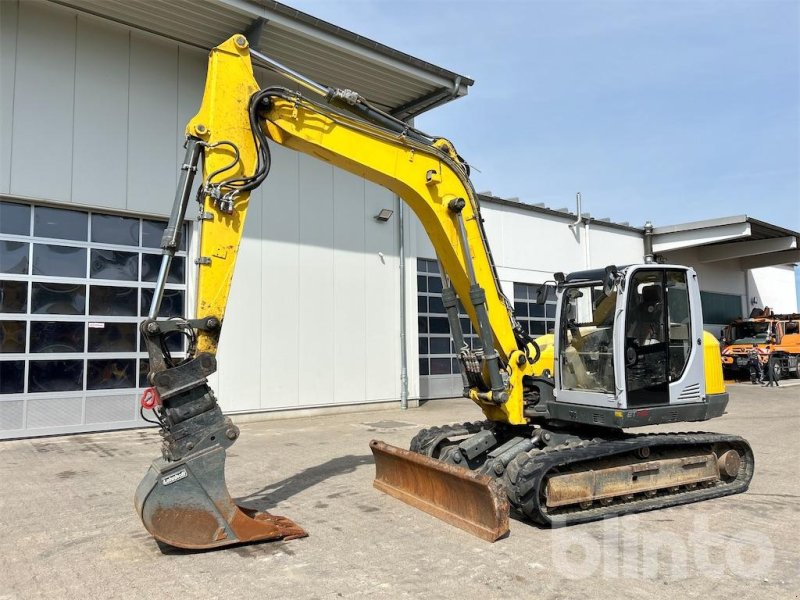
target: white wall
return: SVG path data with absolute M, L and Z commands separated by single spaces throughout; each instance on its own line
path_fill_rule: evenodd
M 399 303 L 398 218 L 380 224 L 372 217 L 382 208 L 397 210 L 397 198 L 390 192 L 321 162 L 271 144 L 274 165 L 268 181 L 253 195 L 219 351 L 219 370 L 213 381 L 224 410 L 241 411 L 399 399 Z M 184 126 L 200 105 L 208 56 L 205 52 L 49 3 L 0 1 L 2 33 L 0 151 L 0 195 L 163 216 L 169 215 L 183 153 Z
M 768 306 L 776 313 L 793 313 L 798 312 L 798 299 L 795 284 L 795 276 L 794 267 L 782 265 L 749 270 L 749 278 L 750 296 L 757 298 L 758 306 L 762 308 Z
M 642 261 L 644 252 L 642 235 L 637 232 L 608 227 L 597 221 L 590 222 L 588 234 L 582 224 L 575 232 L 568 226 L 575 219 L 485 201 L 480 205 L 488 241 L 502 282 L 540 283 L 552 278 L 554 272 L 567 272 L 602 267 L 612 264 L 622 265 Z M 434 258 L 436 253 L 418 219 L 413 218 L 414 224 L 412 247 L 419 257 Z

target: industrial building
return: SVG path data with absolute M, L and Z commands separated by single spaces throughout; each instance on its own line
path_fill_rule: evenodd
M 297 70 L 333 86 L 354 89 L 386 111 L 406 120 L 465 95 L 473 81 L 275 2 L 239 0 L 152 0 L 147 6 L 115 0 L 5 1 L 0 4 L 0 410 L 0 439 L 143 426 L 137 404 L 149 365 L 136 326 L 147 310 L 158 267 L 160 234 L 171 206 L 182 155 L 183 127 L 200 105 L 208 50 L 234 33 L 246 31 L 252 45 Z M 440 295 L 441 286 L 435 254 L 419 223 L 393 193 L 318 160 L 272 145 L 272 175 L 253 196 L 218 359 L 219 369 L 212 382 L 224 411 L 241 414 L 386 403 L 459 395 L 460 388 Z M 535 289 L 555 272 L 640 262 L 650 249 L 660 260 L 691 265 L 700 276 L 706 325 L 713 333 L 730 320 L 765 304 L 780 312 L 797 311 L 794 264 L 800 262 L 799 233 L 745 216 L 682 224 L 658 224 L 647 230 L 564 209 L 557 210 L 481 194 L 483 216 L 503 290 L 514 303 L 519 320 L 534 335 L 551 329 L 555 306 L 534 304 Z M 167 287 L 162 316 L 192 315 L 197 238 L 194 214 L 186 223 L 186 242 Z M 260 83 L 291 84 L 259 70 Z M 533 241 L 551 252 L 531 253 Z

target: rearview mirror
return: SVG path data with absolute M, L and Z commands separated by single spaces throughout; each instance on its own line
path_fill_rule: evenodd
M 545 283 L 540 286 L 537 291 L 535 300 L 536 304 L 541 305 L 545 304 L 550 294 L 551 287 L 549 283 Z
M 603 291 L 604 295 L 609 296 L 614 289 L 616 284 L 616 279 L 618 272 L 617 267 L 613 265 L 605 267 L 605 272 L 603 280 Z

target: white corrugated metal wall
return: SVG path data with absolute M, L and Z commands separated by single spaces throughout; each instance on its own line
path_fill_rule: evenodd
M 382 208 L 398 209 L 394 194 L 317 160 L 272 145 L 274 167 L 268 182 L 253 196 L 220 350 L 219 371 L 213 380 L 225 411 L 244 411 L 394 400 L 400 396 L 398 219 L 381 224 L 372 217 Z M 0 164 L 0 194 L 8 199 L 107 209 L 147 216 L 166 216 L 170 211 L 181 157 L 184 125 L 197 109 L 202 95 L 207 57 L 206 52 L 62 7 L 34 2 L 2 2 L 2 126 Z M 72 427 L 76 430 L 120 426 L 111 423 Z M 32 435 L 50 432 L 38 428 Z

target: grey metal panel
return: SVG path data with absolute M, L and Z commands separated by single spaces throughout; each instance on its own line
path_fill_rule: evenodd
M 83 204 L 121 209 L 126 208 L 127 174 L 129 64 L 129 30 L 89 16 L 78 16 L 76 59 L 72 200 Z
M 251 293 L 261 293 L 263 312 L 260 330 L 253 331 L 265 341 L 262 347 L 261 385 L 263 392 L 261 408 L 293 407 L 300 405 L 299 388 L 301 375 L 300 369 L 309 359 L 301 354 L 301 350 L 317 354 L 313 347 L 314 339 L 303 338 L 301 343 L 299 322 L 306 317 L 301 310 L 298 293 L 300 286 L 299 240 L 300 236 L 300 199 L 298 183 L 301 176 L 299 153 L 271 144 L 272 164 L 270 175 L 260 189 L 262 202 L 265 209 L 262 213 L 262 243 L 261 254 L 262 274 L 259 291 L 249 286 Z M 326 301 L 320 296 L 316 296 L 320 302 Z M 328 333 L 313 332 L 315 336 Z M 313 202 L 313 198 L 306 198 L 307 202 Z
M 462 384 L 460 375 L 443 376 L 420 376 L 420 399 L 426 399 L 448 398 L 460 397 L 462 392 Z
M 309 364 L 317 364 L 322 356 L 324 361 L 332 356 L 334 345 L 331 333 L 335 316 L 331 300 L 334 288 L 333 261 L 334 254 L 333 243 L 333 166 L 300 153 L 299 158 L 299 265 L 299 278 L 298 301 L 301 316 L 298 325 L 300 344 L 299 363 L 307 368 Z M 327 365 L 321 368 L 314 367 L 312 374 L 301 369 L 299 385 L 300 404 L 323 404 L 333 402 L 333 370 Z
M 262 388 L 262 346 L 266 343 L 280 343 L 277 339 L 260 335 L 263 315 L 268 312 L 281 312 L 283 303 L 277 296 L 267 299 L 262 298 L 261 280 L 263 276 L 262 241 L 262 218 L 264 207 L 261 197 L 261 190 L 257 190 L 251 196 L 237 263 L 232 282 L 232 289 L 226 311 L 220 349 L 217 356 L 219 363 L 219 386 L 217 391 L 221 400 L 223 409 L 254 410 L 261 408 L 262 397 L 270 388 Z
M 175 187 L 178 164 L 175 152 L 175 143 L 178 124 L 177 112 L 178 94 L 178 50 L 176 45 L 154 36 L 133 31 L 131 35 L 129 118 L 128 131 L 128 164 L 127 209 L 159 215 L 168 215 L 171 208 L 173 191 Z
M 398 206 L 398 199 L 393 193 L 372 183 L 366 183 L 366 204 L 364 217 L 365 233 L 366 304 L 367 339 L 364 366 L 367 373 L 367 399 L 372 400 L 399 398 L 400 350 L 400 326 L 399 319 L 401 296 L 399 291 Z M 394 214 L 388 222 L 379 222 L 373 218 L 383 208 L 392 209 Z
M 19 20 L 14 98 L 14 117 L 11 168 L 10 193 L 65 202 L 69 202 L 71 193 L 75 62 L 76 15 L 38 2 L 22 2 L 19 7 Z
M 198 111 L 202 98 L 206 76 L 207 58 L 207 53 L 201 50 L 185 46 L 178 46 L 178 84 L 177 129 L 175 140 L 175 164 L 179 165 L 184 157 L 185 126 L 188 122 Z M 199 209 L 199 204 L 195 202 L 190 202 L 186 215 L 190 219 L 195 219 Z M 201 182 L 201 177 L 196 177 L 193 188 L 192 199 Z M 171 202 L 171 197 L 164 197 L 162 201 L 167 205 Z M 176 167 L 175 172 L 175 185 L 177 185 L 179 171 Z
M 198 112 L 203 95 L 207 66 L 208 54 L 201 50 L 185 46 L 178 46 L 178 103 L 176 149 L 175 161 L 179 162 L 183 160 L 184 154 L 183 143 L 185 139 L 185 125 Z M 177 182 L 178 175 L 177 170 L 175 176 Z
M 366 340 L 368 327 L 381 327 L 381 323 L 366 323 L 366 273 L 364 257 L 365 239 L 364 217 L 365 213 L 365 180 L 335 168 L 333 174 L 333 266 L 334 286 L 332 299 L 333 309 L 332 337 L 334 345 L 332 359 L 334 374 L 334 402 L 343 404 L 366 400 L 366 380 L 370 375 L 365 368 Z
M 10 187 L 11 148 L 12 140 L 14 87 L 16 59 L 18 2 L 11 0 L 0 2 L 0 193 L 9 193 Z

